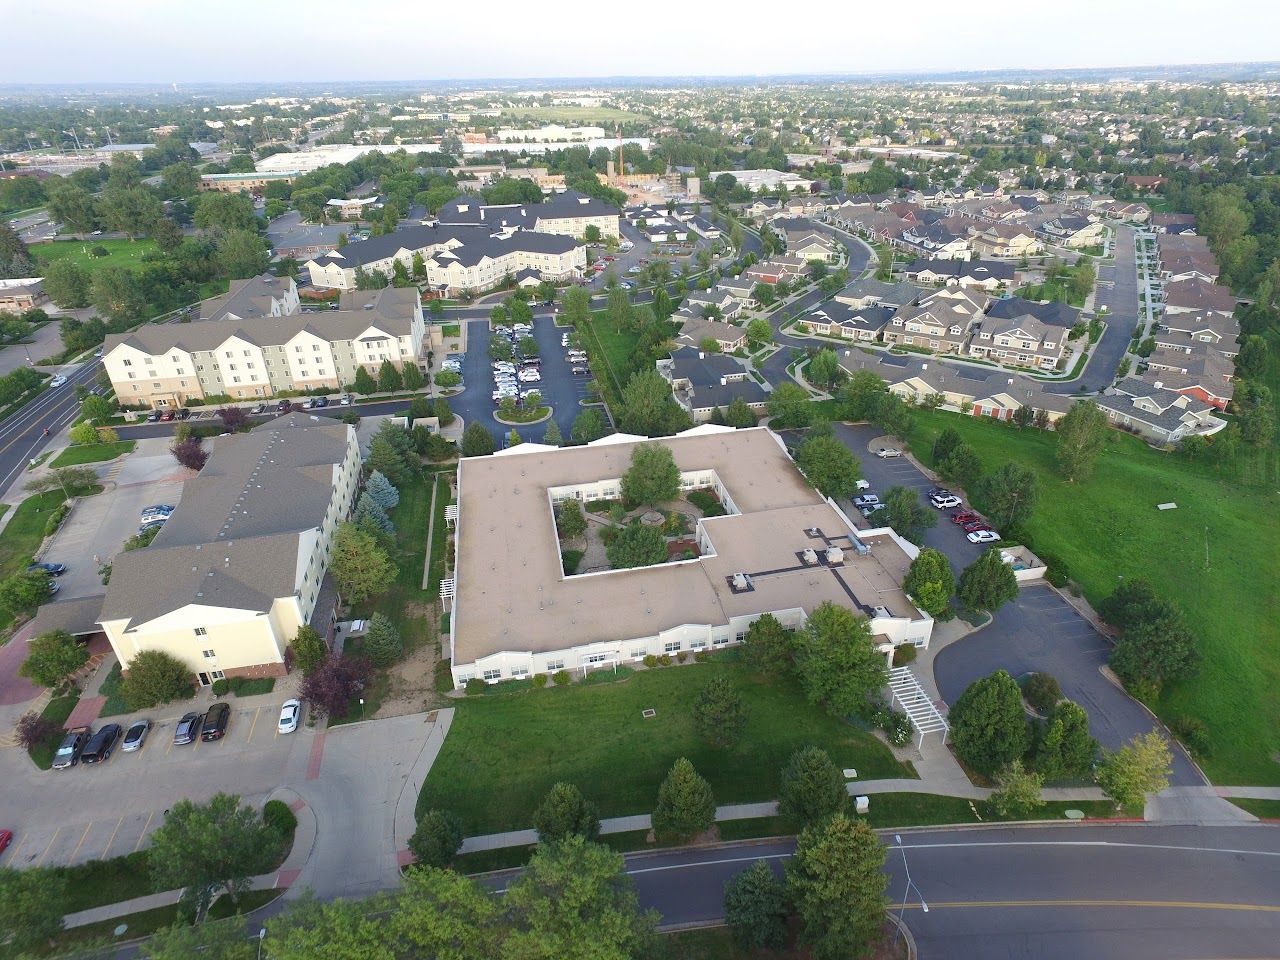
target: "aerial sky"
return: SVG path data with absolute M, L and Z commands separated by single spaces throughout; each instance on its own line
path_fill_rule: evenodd
M 0 0 L 0 19 L 10 40 L 0 57 L 0 83 L 58 83 L 437 80 L 487 78 L 910 72 L 1196 64 L 1280 59 L 1280 2 L 1274 0 L 1076 0 L 1052 3 L 934 0 L 901 3 L 849 0 L 818 0 L 792 5 L 760 0 L 637 0 L 608 2 L 361 0 L 60 0 L 53 4 Z

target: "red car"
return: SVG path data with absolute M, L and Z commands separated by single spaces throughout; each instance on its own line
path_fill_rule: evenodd
M 981 518 L 978 514 L 971 512 L 965 511 L 951 514 L 951 522 L 958 524 L 962 524 L 969 523 L 981 520 Z
M 966 533 L 970 533 L 980 531 L 990 530 L 989 525 L 981 521 L 976 521 L 963 524 L 962 528 Z
M 11 842 L 13 837 L 12 831 L 8 830 L 0 830 L 0 852 L 3 852 Z

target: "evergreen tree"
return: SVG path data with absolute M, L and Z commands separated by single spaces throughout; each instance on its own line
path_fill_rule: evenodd
M 438 397 L 433 402 L 432 406 L 434 415 L 437 419 L 440 428 L 445 428 L 453 424 L 456 418 L 447 399 L 443 397 Z
M 390 438 L 380 433 L 373 438 L 365 464 L 371 471 L 383 474 L 388 480 L 397 485 L 403 482 L 408 472 L 408 468 L 401 453 L 392 442 Z
M 358 498 L 356 507 L 353 513 L 353 522 L 362 529 L 381 534 L 394 534 L 394 525 L 383 509 L 367 490 Z
M 377 383 L 367 369 L 362 366 L 357 369 L 354 380 L 353 387 L 354 391 L 362 395 L 368 395 L 378 391 Z
M 402 379 L 404 389 L 411 391 L 416 391 L 422 389 L 425 384 L 425 380 L 421 368 L 415 363 L 410 362 L 404 364 L 403 368 L 400 372 Z
M 555 783 L 533 815 L 533 821 L 540 843 L 556 842 L 575 835 L 590 841 L 596 840 L 600 832 L 600 823 L 597 807 L 585 798 L 575 785 L 565 782 Z
M 795 751 L 781 775 L 781 792 L 778 813 L 800 828 L 814 824 L 846 808 L 848 797 L 843 774 L 825 750 L 814 745 Z
M 1089 732 L 1087 712 L 1080 705 L 1068 700 L 1062 700 L 1053 709 L 1039 739 L 1035 753 L 1035 768 L 1049 781 L 1086 777 L 1091 770 L 1099 745 Z
M 378 391 L 389 393 L 401 390 L 404 386 L 402 374 L 393 361 L 388 359 L 383 361 L 379 368 L 378 381 Z
M 756 414 L 750 408 L 742 397 L 735 397 L 726 410 L 723 418 L 726 425 L 737 428 L 755 427 L 758 422 Z
M 1010 565 L 1003 562 L 999 550 L 994 548 L 986 551 L 963 571 L 958 586 L 957 595 L 967 609 L 993 612 L 1006 602 L 1017 596 L 1018 588 L 1016 577 Z
M 700 691 L 693 704 L 692 715 L 695 728 L 703 739 L 713 746 L 719 748 L 730 748 L 736 745 L 741 738 L 746 722 L 746 712 L 742 696 L 727 677 L 722 675 L 714 677 Z
M 715 822 L 715 801 L 709 783 L 698 774 L 690 761 L 682 756 L 675 763 L 660 787 L 652 818 L 654 832 L 660 839 L 686 840 L 709 829 Z
M 496 441 L 491 431 L 478 422 L 471 422 L 465 429 L 461 440 L 460 449 L 462 457 L 470 457 L 490 455 L 496 450 Z
M 395 508 L 398 504 L 400 499 L 398 489 L 381 473 L 375 470 L 371 475 L 365 485 L 365 490 L 384 511 Z
M 787 891 L 802 924 L 802 941 L 808 945 L 813 960 L 842 960 L 862 956 L 879 936 L 883 925 L 886 902 L 884 893 L 889 879 L 883 871 L 886 850 L 866 822 L 840 813 L 826 821 L 806 828 L 799 836 L 794 857 L 787 867 Z
M 371 617 L 363 643 L 363 650 L 373 665 L 379 667 L 389 667 L 403 655 L 403 642 L 399 632 L 392 621 L 385 615 L 379 612 Z
M 553 418 L 549 422 L 543 438 L 543 443 L 550 445 L 559 446 L 563 445 L 563 438 L 560 429 Z
M 991 777 L 1013 761 L 1022 759 L 1030 745 L 1030 732 L 1021 692 L 1016 682 L 1006 671 L 1001 670 L 973 682 L 956 701 L 949 714 L 952 731 L 952 746 L 961 760 L 979 773 Z
M 786 941 L 786 926 L 787 908 L 785 887 L 764 860 L 757 860 L 750 867 L 734 876 L 726 886 L 724 902 L 725 920 L 738 946 L 745 951 L 780 948 Z

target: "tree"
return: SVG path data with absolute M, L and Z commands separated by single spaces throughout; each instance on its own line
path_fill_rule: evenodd
M 95 493 L 99 490 L 98 478 L 93 467 L 64 467 L 54 469 L 40 478 L 26 483 L 23 488 L 33 491 L 41 491 L 61 489 L 67 498 Z
M 390 535 L 394 534 L 395 529 L 393 523 L 382 508 L 368 493 L 364 492 L 360 495 L 352 515 L 352 521 L 359 529 L 372 535 L 379 541 L 389 546 L 392 542 Z
M 374 469 L 365 485 L 365 492 L 384 510 L 394 509 L 398 505 L 400 498 L 398 489 L 380 472 Z
M 917 605 L 931 616 L 936 618 L 950 614 L 949 601 L 955 591 L 956 585 L 950 562 L 944 554 L 932 548 L 923 548 L 911 564 L 903 583 L 903 590 L 911 596 Z
M 1011 566 L 1002 560 L 999 549 L 991 548 L 982 554 L 962 572 L 958 586 L 957 595 L 966 608 L 971 611 L 984 610 L 993 613 L 1006 602 L 1015 598 L 1018 593 L 1018 583 Z
M 177 251 L 185 239 L 182 227 L 171 218 L 162 216 L 155 220 L 148 229 L 149 233 L 159 249 L 166 253 L 171 254 Z
M 552 787 L 534 813 L 533 822 L 540 843 L 559 842 L 571 836 L 577 836 L 589 841 L 595 841 L 601 832 L 598 811 L 595 805 L 586 799 L 575 785 L 565 782 L 557 782 Z
M 286 912 L 268 921 L 270 960 L 347 960 L 355 956 L 384 958 L 391 955 L 391 924 L 401 920 L 399 911 L 393 913 L 390 919 L 370 916 L 367 903 L 341 900 L 322 904 L 307 894 Z M 227 925 L 240 935 L 244 933 L 242 923 L 234 923 Z M 402 901 L 407 908 L 418 906 Z
M 1029 519 L 1038 501 L 1039 489 L 1035 471 L 1016 462 L 1009 462 L 984 479 L 980 487 L 981 495 L 988 516 L 999 528 L 1018 528 Z
M 383 613 L 375 612 L 370 619 L 366 635 L 363 642 L 363 651 L 375 667 L 388 667 L 397 661 L 403 654 L 403 641 L 394 623 Z
M 170 446 L 170 451 L 178 463 L 186 468 L 198 471 L 202 469 L 208 458 L 208 452 L 203 449 L 201 438 L 193 435 L 182 440 L 176 441 Z
M 964 487 L 971 487 L 981 476 L 983 464 L 976 452 L 969 444 L 961 442 L 947 456 L 937 463 L 937 470 L 944 479 Z
M 380 392 L 393 393 L 402 390 L 404 385 L 403 377 L 393 361 L 389 360 L 383 360 L 380 366 L 378 376 L 378 388 Z
M 766 403 L 766 412 L 771 419 L 771 426 L 777 429 L 802 428 L 809 425 L 812 414 L 812 407 L 808 393 L 798 385 L 790 382 L 782 382 L 771 392 Z
M 445 428 L 452 425 L 456 418 L 447 399 L 443 397 L 436 397 L 432 403 L 433 414 L 437 419 L 440 427 Z
M 88 234 L 97 227 L 97 217 L 93 195 L 81 187 L 68 185 L 62 187 L 51 195 L 47 208 L 50 217 L 63 223 L 73 234 Z
M 319 666 L 304 676 L 300 689 L 300 697 L 310 703 L 313 716 L 320 718 L 328 717 L 341 718 L 346 716 L 351 700 L 360 694 L 369 675 L 368 663 L 364 659 L 338 654 L 330 654 Z
M 877 374 L 869 370 L 859 370 L 852 373 L 841 387 L 837 395 L 840 419 L 852 421 L 870 421 L 884 397 L 888 395 L 886 384 Z M 938 458 L 935 451 L 935 463 Z
M 847 716 L 861 709 L 869 696 L 888 683 L 888 670 L 884 656 L 877 652 L 873 643 L 867 618 L 858 616 L 847 608 L 825 601 L 811 612 L 795 643 L 797 671 L 809 700 L 814 703 L 824 703 L 831 712 L 839 716 Z
M 839 381 L 844 375 L 843 369 L 840 365 L 835 351 L 829 348 L 822 348 L 810 359 L 805 372 L 805 377 L 814 385 L 825 389 L 830 387 Z
M 621 479 L 622 500 L 629 504 L 653 506 L 677 499 L 680 489 L 680 473 L 670 449 L 663 444 L 638 444 L 633 449 L 629 467 Z
M 1090 475 L 1097 457 L 1106 441 L 1108 425 L 1107 417 L 1093 400 L 1077 401 L 1071 408 L 1054 426 L 1057 437 L 1056 452 L 1059 469 L 1068 482 L 1085 479 Z
M 366 468 L 383 474 L 391 483 L 402 484 L 410 470 L 401 453 L 387 436 L 379 432 L 370 442 L 369 453 L 366 459 Z
M 638 523 L 633 523 L 617 531 L 611 542 L 607 545 L 606 552 L 610 566 L 614 569 L 625 569 L 653 565 L 667 561 L 667 551 L 664 537 L 658 528 Z
M 127 189 L 107 189 L 100 195 L 97 205 L 98 216 L 106 227 L 125 233 L 131 241 L 148 230 L 163 215 L 163 207 L 149 188 L 140 186 Z
M 725 424 L 737 428 L 747 428 L 756 426 L 758 422 L 756 415 L 742 397 L 738 396 L 734 398 L 726 409 L 723 419 Z
M 374 537 L 350 523 L 339 524 L 333 543 L 333 554 L 329 569 L 347 602 L 359 603 L 384 591 L 397 574 L 396 567 Z
M 452 370 L 443 370 L 435 375 L 435 384 L 443 389 L 451 389 L 458 386 L 462 381 L 461 375 L 457 372 Z M 509 355 L 506 359 L 510 359 Z
M 51 939 L 63 930 L 63 917 L 68 889 L 68 881 L 62 873 L 39 867 L 17 869 L 0 866 L 0 930 L 5 931 L 5 947 L 16 956 L 42 951 Z
M 15 732 L 18 744 L 24 749 L 29 751 L 41 744 L 55 737 L 60 737 L 65 733 L 62 725 L 33 711 L 28 711 L 20 717 L 15 727 Z
M 511 960 L 621 960 L 650 955 L 656 915 L 641 912 L 633 885 L 625 873 L 622 856 L 603 846 L 573 835 L 557 843 L 539 845 L 522 875 L 511 883 L 503 900 L 512 922 L 500 955 Z
M 786 921 L 787 907 L 785 886 L 774 874 L 765 860 L 756 860 L 751 866 L 735 875 L 726 886 L 724 901 L 725 920 L 738 947 L 744 951 L 771 950 L 783 946 L 787 938 Z
M 458 818 L 449 810 L 431 809 L 424 812 L 417 822 L 416 828 L 408 843 L 408 847 L 419 863 L 432 867 L 441 868 L 448 866 L 461 847 L 464 839 L 462 825 Z
M 1147 689 L 1156 694 L 1165 683 L 1190 677 L 1196 673 L 1200 659 L 1195 638 L 1180 609 L 1172 601 L 1158 600 L 1133 615 L 1140 618 L 1126 628 L 1112 649 L 1109 662 L 1116 674 L 1129 686 Z
M 746 724 L 747 714 L 742 696 L 726 676 L 716 676 L 704 685 L 695 699 L 692 710 L 693 726 L 700 736 L 712 746 L 721 749 L 728 749 L 737 745 L 741 738 Z
M 970 767 L 983 775 L 992 776 L 1013 761 L 1021 759 L 1030 747 L 1030 732 L 1019 686 L 1005 670 L 999 670 L 970 684 L 952 707 L 949 717 L 952 730 L 952 745 L 959 758 Z
M 127 663 L 127 674 L 122 682 L 121 695 L 131 710 L 145 709 L 186 697 L 190 695 L 195 671 L 187 664 L 162 650 L 142 650 Z
M 163 824 L 151 834 L 148 863 L 153 881 L 159 889 L 183 888 L 182 899 L 198 914 L 206 909 L 218 893 L 225 892 L 234 900 L 249 887 L 249 879 L 275 857 L 280 845 L 279 834 L 265 824 L 257 810 L 241 805 L 239 796 L 218 792 L 206 803 L 198 804 L 186 799 L 177 801 L 166 813 Z
M 1061 700 L 1053 709 L 1036 745 L 1034 762 L 1035 768 L 1048 781 L 1083 778 L 1091 771 L 1098 748 L 1097 742 L 1089 733 L 1087 712 L 1080 705 L 1068 700 Z
M 747 338 L 752 349 L 756 349 L 772 342 L 773 338 L 773 329 L 769 322 L 762 318 L 757 318 L 748 322 L 745 328 Z
M 860 462 L 844 444 L 833 436 L 815 436 L 807 439 L 797 448 L 796 463 L 812 485 L 825 496 L 832 498 L 852 496 L 856 491 L 861 472 Z
M 398 371 L 401 375 L 403 388 L 409 391 L 419 391 L 425 386 L 425 379 L 421 369 L 416 362 L 405 362 L 402 369 Z
M 573 540 L 585 534 L 588 526 L 580 504 L 577 500 L 565 500 L 555 507 L 555 517 L 558 535 L 561 540 Z
M 82 421 L 71 428 L 68 433 L 68 439 L 72 445 L 79 445 L 94 444 L 98 442 L 98 436 L 97 429 L 89 421 Z
M 810 826 L 846 809 L 848 796 L 842 771 L 836 766 L 827 752 L 817 746 L 808 746 L 793 753 L 781 774 L 781 791 L 778 809 L 779 815 L 786 818 L 799 829 Z
M 880 935 L 886 903 L 884 894 L 888 881 L 883 869 L 885 849 L 866 822 L 838 813 L 827 821 L 805 828 L 798 837 L 795 855 L 786 868 L 787 892 L 802 925 L 801 940 L 810 947 L 810 955 L 817 960 L 844 960 L 862 956 Z
M 220 271 L 233 279 L 243 279 L 259 275 L 266 270 L 269 260 L 269 251 L 263 239 L 254 230 L 246 229 L 219 231 L 214 238 L 215 252 L 214 259 Z
M 246 194 L 209 191 L 200 194 L 195 207 L 194 224 L 202 230 L 256 230 L 257 222 L 252 199 Z
M 304 675 L 309 674 L 322 665 L 329 654 L 328 644 L 323 636 L 311 626 L 303 624 L 299 629 L 291 645 L 294 662 Z
M 990 798 L 990 802 L 997 815 L 1005 819 L 1025 818 L 1044 806 L 1045 801 L 1040 796 L 1044 781 L 1043 775 L 1026 770 L 1020 759 L 1014 759 L 996 777 L 997 789 Z
M 465 429 L 461 441 L 460 450 L 462 457 L 474 457 L 491 455 L 496 449 L 496 441 L 491 431 L 478 422 L 472 421 Z
M 653 368 L 634 373 L 623 389 L 621 394 L 622 410 L 619 427 L 623 432 L 646 436 L 660 436 L 673 434 L 688 427 L 691 423 L 689 416 L 675 401 L 672 395 L 670 383 Z
M 193 926 L 183 923 L 176 923 L 171 926 L 160 928 L 139 946 L 144 960 L 188 960 L 193 957 L 199 957 L 203 960 L 255 960 L 255 944 L 236 923 L 206 923 Z
M 955 428 L 948 426 L 943 429 L 935 440 L 932 449 L 932 460 L 935 465 L 945 461 L 952 452 L 964 443 L 963 439 Z
M 89 423 L 99 424 L 113 416 L 117 408 L 114 402 L 100 395 L 94 394 L 89 394 L 82 401 L 80 407 L 81 413 Z
M 19 668 L 19 675 L 45 687 L 55 687 L 85 664 L 89 658 L 88 650 L 69 633 L 61 629 L 40 634 L 28 643 L 27 656 Z
M 398 955 L 448 960 L 490 960 L 500 955 L 499 942 L 503 932 L 497 900 L 472 880 L 451 871 L 420 865 L 406 871 L 403 895 L 396 900 L 394 909 L 384 921 L 369 919 L 370 923 L 383 929 L 387 953 L 378 956 Z M 278 957 L 273 938 L 271 960 L 340 960 L 315 951 L 302 953 L 297 957 Z M 361 947 L 378 943 L 378 936 L 356 936 L 353 942 Z M 347 957 L 359 955 L 362 951 L 358 949 L 341 955 Z M 364 905 L 355 904 L 359 909 L 368 914 Z
M 251 425 L 251 420 L 247 412 L 242 407 L 222 407 L 215 412 L 221 421 L 224 431 L 233 433 L 247 430 Z
M 559 446 L 563 445 L 564 439 L 559 427 L 553 418 L 549 422 L 543 438 L 543 443 L 548 445 Z
M 58 259 L 51 262 L 44 270 L 44 290 L 58 307 L 65 309 L 75 309 L 87 307 L 90 301 L 90 276 L 87 270 L 74 259 Z
M 1169 745 L 1158 732 L 1136 735 L 1127 745 L 1115 751 L 1105 751 L 1096 773 L 1096 781 L 1106 795 L 1116 803 L 1118 809 L 1138 806 L 1147 795 L 1158 793 L 1167 787 L 1172 769 L 1172 755 Z
M 131 323 L 141 319 L 147 304 L 140 282 L 134 272 L 122 267 L 107 267 L 96 270 L 90 284 L 90 303 L 98 312 L 117 324 Z
M 907 540 L 918 545 L 923 541 L 925 531 L 937 524 L 937 514 L 923 505 L 917 492 L 913 489 L 897 486 L 888 489 L 882 499 L 883 509 L 873 514 L 873 521 L 892 528 Z
M 357 368 L 354 378 L 353 387 L 355 392 L 361 395 L 368 395 L 378 391 L 378 387 L 377 382 L 365 367 L 361 366 Z
M 744 643 L 744 654 L 749 664 L 757 671 L 767 674 L 779 674 L 791 664 L 793 637 L 771 613 L 765 613 L 752 622 L 747 631 Z
M 0 582 L 0 608 L 14 615 L 33 610 L 46 600 L 50 593 L 50 579 L 48 574 L 43 571 L 13 573 Z
M 767 307 L 772 305 L 777 301 L 774 286 L 763 282 L 757 282 L 752 290 L 751 299 L 763 306 Z
M 575 419 L 571 431 L 571 441 L 576 444 L 585 444 L 604 436 L 608 427 L 603 416 L 599 409 L 591 408 L 579 413 Z
M 697 773 L 693 765 L 687 758 L 678 758 L 659 788 L 657 800 L 652 816 L 652 824 L 656 836 L 663 841 L 684 841 L 710 829 L 715 821 L 715 801 L 709 783 Z

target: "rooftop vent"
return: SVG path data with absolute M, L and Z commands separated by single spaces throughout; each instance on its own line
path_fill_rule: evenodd
M 750 577 L 744 573 L 737 573 L 727 578 L 730 588 L 733 593 L 744 593 L 753 591 L 754 587 Z
M 889 618 L 891 615 L 888 609 L 882 605 L 877 605 L 872 609 L 877 617 Z
M 812 549 L 810 548 L 804 550 L 801 556 L 802 562 L 807 566 L 812 566 L 818 563 L 817 553 Z
M 842 548 L 833 545 L 828 547 L 825 553 L 826 562 L 830 565 L 839 565 L 843 563 L 844 556 Z

